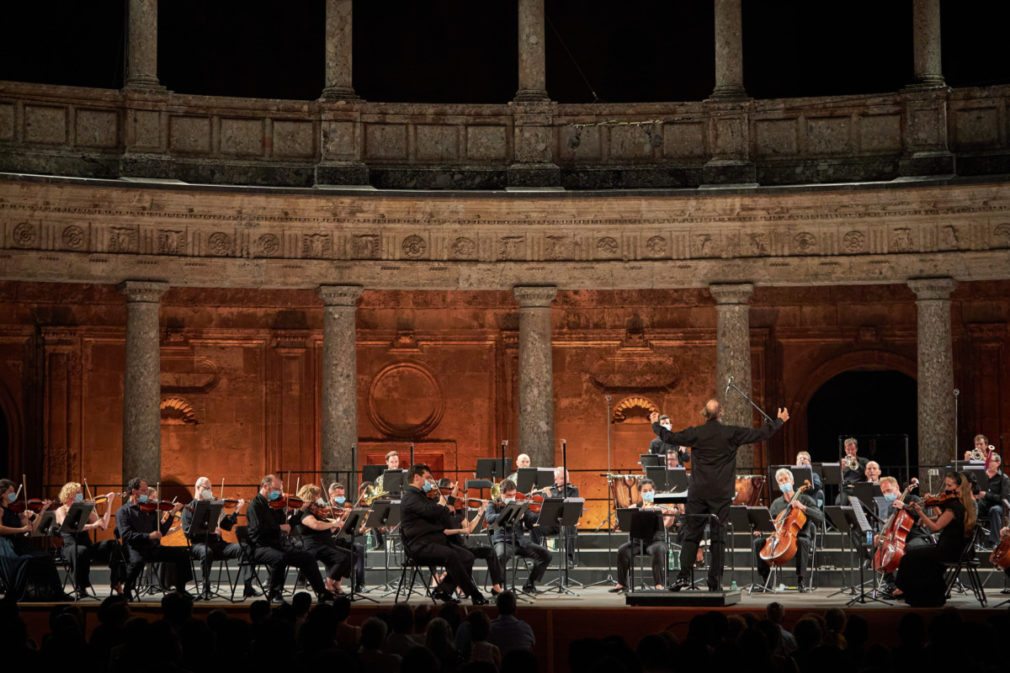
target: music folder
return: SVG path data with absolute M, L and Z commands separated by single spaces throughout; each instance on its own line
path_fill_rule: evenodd
M 61 525 L 57 530 L 57 534 L 72 534 L 82 532 L 89 519 L 95 507 L 94 503 L 86 502 L 76 502 L 71 505 Z
M 368 514 L 368 509 L 356 508 L 350 511 L 346 516 L 344 523 L 336 537 L 344 540 L 348 540 L 352 541 L 361 527 L 362 522 L 365 520 Z
M 189 505 L 194 509 L 189 529 L 184 532 L 188 539 L 198 541 L 210 534 L 215 532 L 223 507 L 223 501 L 210 501 L 199 500 Z

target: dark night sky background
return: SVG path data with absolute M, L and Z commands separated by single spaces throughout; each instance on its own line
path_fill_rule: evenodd
M 711 92 L 714 80 L 712 0 L 546 0 L 548 93 L 559 102 L 592 102 L 595 95 L 605 102 L 702 100 Z M 357 93 L 370 101 L 503 103 L 516 92 L 516 0 L 358 0 L 354 6 L 354 80 Z M 168 89 L 183 93 L 303 99 L 317 99 L 323 85 L 324 0 L 169 0 L 160 2 L 159 76 Z M 756 98 L 897 91 L 912 79 L 911 0 L 848 0 L 844 2 L 812 2 L 808 0 L 744 0 L 745 88 Z M 119 88 L 123 81 L 124 0 L 54 0 L 4 3 L 0 32 L 0 79 Z M 1010 82 L 1010 62 L 1004 48 L 1010 3 L 973 0 L 946 0 L 942 5 L 944 74 L 952 87 Z

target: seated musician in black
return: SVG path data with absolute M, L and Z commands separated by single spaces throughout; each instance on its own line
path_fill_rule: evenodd
M 554 484 L 542 490 L 547 498 L 579 498 L 579 489 L 570 480 L 570 474 L 566 472 L 562 466 L 554 467 Z M 561 531 L 561 527 L 553 523 L 548 525 L 541 524 L 535 527 L 532 532 L 533 541 L 542 546 L 545 536 L 558 535 Z M 574 552 L 578 536 L 577 526 L 571 526 L 567 532 L 567 550 L 569 566 L 574 565 Z
M 449 517 L 446 498 L 440 494 L 437 500 L 428 497 L 428 493 L 437 488 L 428 466 L 424 464 L 414 464 L 406 473 L 407 484 L 403 489 L 401 504 L 401 533 L 405 549 L 414 561 L 423 564 L 444 566 L 446 570 L 444 578 L 432 593 L 433 598 L 446 602 L 455 602 L 453 595 L 458 587 L 478 606 L 488 602 L 474 584 L 472 577 L 474 555 L 464 547 L 452 541 L 446 531 L 452 533 L 453 525 Z
M 552 559 L 552 555 L 547 548 L 532 541 L 525 531 L 534 529 L 538 515 L 527 510 L 521 520 L 517 522 L 518 529 L 511 530 L 516 526 L 494 530 L 492 539 L 496 553 L 506 568 L 513 554 L 533 560 L 534 564 L 529 576 L 521 590 L 530 594 L 540 593 L 535 585 L 543 576 Z M 516 484 L 508 479 L 501 482 L 501 490 L 502 500 L 489 503 L 485 510 L 485 519 L 489 526 L 495 522 L 505 507 L 516 499 Z M 513 546 L 513 536 L 515 540 L 515 550 Z
M 357 588 L 365 586 L 365 549 L 363 544 L 342 538 L 336 538 L 336 546 L 353 551 Z M 352 503 L 347 502 L 345 485 L 339 482 L 334 482 L 329 485 L 328 493 L 331 507 L 335 509 L 350 511 Z
M 266 599 L 276 602 L 283 602 L 282 592 L 287 568 L 292 565 L 300 569 L 321 602 L 332 600 L 334 596 L 325 586 L 314 555 L 310 552 L 296 550 L 292 547 L 290 539 L 291 527 L 286 507 L 271 507 L 271 502 L 276 503 L 284 498 L 282 481 L 277 477 L 271 474 L 263 477 L 259 492 L 247 508 L 248 532 L 249 541 L 253 545 L 252 558 L 254 562 L 266 565 L 270 573 L 270 585 Z
M 803 593 L 808 591 L 803 578 L 809 562 L 810 547 L 815 527 L 824 524 L 824 514 L 817 506 L 813 498 L 804 493 L 797 495 L 794 490 L 793 475 L 789 469 L 781 468 L 776 472 L 775 477 L 782 495 L 775 499 L 769 508 L 769 512 L 773 520 L 791 505 L 805 514 L 806 522 L 797 535 L 797 552 L 795 556 L 795 564 L 799 592 Z M 770 573 L 770 565 L 760 558 L 759 554 L 768 540 L 755 531 L 756 537 L 753 544 L 757 569 L 763 581 L 767 580 Z
M 237 522 L 238 512 L 246 501 L 239 499 L 232 513 L 221 517 L 215 530 L 208 535 L 194 538 L 190 536 L 196 501 L 214 501 L 211 481 L 206 477 L 199 477 L 195 483 L 194 500 L 182 510 L 181 521 L 182 529 L 190 543 L 193 556 L 200 561 L 203 579 L 203 595 L 209 599 L 211 592 L 211 571 L 214 560 L 231 559 L 239 559 L 242 555 L 242 548 L 239 543 L 228 543 L 221 538 L 221 530 L 231 530 Z M 248 598 L 259 596 L 260 592 L 253 587 L 251 573 L 245 567 L 239 570 L 245 573 L 243 597 Z
M 902 509 L 908 504 L 921 502 L 920 497 L 910 492 L 902 503 L 898 499 L 902 493 L 896 478 L 885 476 L 879 480 L 881 490 L 885 504 L 878 503 L 877 515 L 880 520 L 886 523 L 895 512 Z M 920 525 L 914 525 L 907 534 L 905 540 L 905 549 L 908 550 L 932 544 L 932 540 L 927 532 Z M 883 574 L 880 591 L 887 597 L 896 588 L 895 581 L 895 572 Z M 880 545 L 883 537 L 879 534 L 875 538 L 875 546 Z M 918 515 L 912 514 L 914 519 Z
M 640 484 L 641 499 L 633 506 L 645 510 L 654 510 L 661 514 L 663 522 L 662 528 L 656 531 L 650 540 L 630 539 L 619 547 L 617 553 L 617 585 L 609 591 L 615 593 L 627 591 L 629 586 L 628 579 L 631 566 L 633 562 L 633 553 L 644 547 L 644 552 L 651 557 L 652 573 L 655 589 L 664 589 L 668 550 L 666 530 L 675 524 L 675 508 L 661 508 L 653 504 L 656 491 L 654 481 L 644 478 Z
M 341 582 L 343 577 L 349 577 L 353 567 L 352 550 L 337 546 L 334 535 L 343 525 L 343 508 L 333 513 L 335 518 L 326 518 L 322 512 L 328 507 L 322 496 L 322 488 L 314 484 L 304 484 L 299 490 L 296 496 L 304 501 L 302 507 L 292 512 L 290 523 L 298 527 L 305 551 L 312 553 L 316 559 L 322 562 L 326 571 L 325 584 L 327 590 L 335 594 L 342 594 Z
M 472 534 L 477 530 L 483 519 L 483 510 L 479 508 L 471 519 L 467 518 L 470 508 L 464 506 L 450 509 L 449 518 L 452 529 L 458 529 L 461 533 L 448 536 L 451 543 L 462 545 L 476 557 L 483 560 L 487 563 L 489 576 L 492 583 L 491 593 L 496 596 L 502 592 L 505 580 L 504 567 L 493 547 L 472 542 Z M 447 504 L 454 505 L 455 500 L 451 495 L 447 500 Z M 444 481 L 449 480 L 440 480 L 440 487 Z
M 17 499 L 15 483 L 6 478 L 0 480 L 0 506 L 2 513 L 0 520 L 0 577 L 6 586 L 5 597 L 14 600 L 72 601 L 73 597 L 66 595 L 62 589 L 53 559 L 48 553 L 33 548 L 28 535 L 36 531 L 42 519 L 40 514 L 27 509 L 18 513 L 13 505 Z M 30 596 L 25 593 L 30 584 L 35 588 L 35 594 Z M 45 511 L 52 503 L 44 499 L 41 511 Z
M 90 572 L 92 562 L 97 561 L 110 564 L 110 584 L 114 593 L 122 593 L 122 582 L 125 571 L 121 555 L 118 551 L 119 544 L 114 538 L 93 542 L 90 533 L 95 530 L 106 530 L 109 524 L 116 494 L 111 492 L 104 497 L 106 507 L 105 512 L 100 518 L 93 508 L 83 529 L 77 533 L 61 533 L 63 545 L 62 553 L 73 569 L 75 580 L 75 591 L 80 598 L 86 596 L 91 587 Z M 62 504 L 55 511 L 56 527 L 62 526 L 70 509 L 75 503 L 84 502 L 83 486 L 76 482 L 67 482 L 61 489 L 58 497 Z
M 128 598 L 132 597 L 135 585 L 147 561 L 161 562 L 169 567 L 169 583 L 181 593 L 186 593 L 185 586 L 193 577 L 187 550 L 183 547 L 162 547 L 160 541 L 173 525 L 175 513 L 182 509 L 183 503 L 176 503 L 165 520 L 161 521 L 163 513 L 157 508 L 146 511 L 149 500 L 147 483 L 139 478 L 133 478 L 126 486 L 128 500 L 116 513 L 117 531 L 127 550 L 127 565 L 125 589 Z

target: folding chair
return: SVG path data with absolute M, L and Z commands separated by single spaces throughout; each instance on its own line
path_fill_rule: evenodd
M 945 571 L 945 598 L 950 599 L 955 584 L 960 582 L 960 576 L 962 569 L 967 577 L 969 587 L 982 607 L 986 607 L 987 601 L 982 583 L 978 571 L 980 563 L 976 555 L 976 546 L 982 534 L 983 530 L 981 526 L 976 525 L 973 533 L 963 548 L 959 557 L 956 561 L 944 563 Z
M 248 530 L 246 526 L 235 526 L 233 529 L 242 552 L 239 558 L 238 569 L 233 580 L 229 569 L 227 573 L 230 587 L 229 601 L 233 603 L 243 600 L 236 601 L 235 597 L 239 582 L 243 575 L 243 568 L 251 579 L 257 584 L 263 596 L 267 596 L 268 592 L 263 585 L 257 569 L 258 564 L 253 561 L 253 552 L 254 548 L 248 536 Z M 220 569 L 219 571 L 219 584 L 220 582 Z

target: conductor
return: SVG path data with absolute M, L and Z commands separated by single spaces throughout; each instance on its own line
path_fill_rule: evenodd
M 720 420 L 724 409 L 717 399 L 710 399 L 701 414 L 708 420 L 702 425 L 688 428 L 675 433 L 660 425 L 658 411 L 649 415 L 654 433 L 668 444 L 691 446 L 693 467 L 686 508 L 686 530 L 681 552 L 681 559 L 694 559 L 706 524 L 710 523 L 711 557 L 708 579 L 709 591 L 721 591 L 724 552 L 723 527 L 728 517 L 735 490 L 735 468 L 737 451 L 740 446 L 769 439 L 789 418 L 788 409 L 778 409 L 777 419 L 758 429 L 725 425 Z M 690 585 L 689 577 L 691 564 L 683 563 L 677 578 L 669 590 L 678 591 Z

